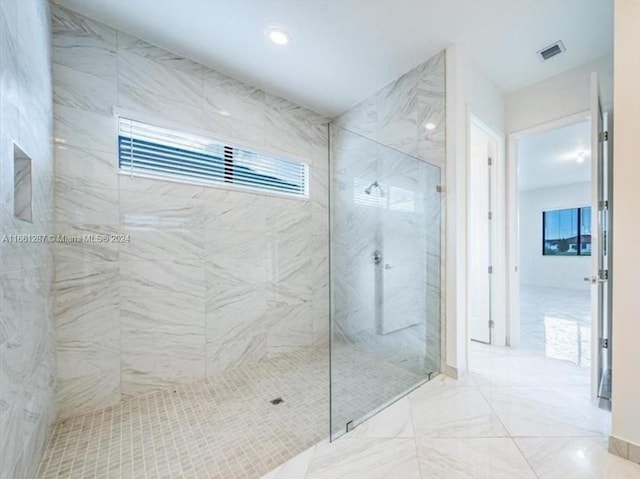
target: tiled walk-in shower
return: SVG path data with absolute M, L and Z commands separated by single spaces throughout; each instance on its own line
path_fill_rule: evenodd
M 120 404 L 59 422 L 56 426 L 41 463 L 38 475 L 40 479 L 66 478 L 91 479 L 120 477 L 125 478 L 245 479 L 258 478 L 327 437 L 328 433 L 329 397 L 328 385 L 329 371 L 327 348 L 310 348 L 256 364 L 231 370 L 207 379 L 158 391 L 126 400 Z M 340 350 L 338 367 L 350 373 L 332 386 L 345 392 L 352 389 L 370 391 L 364 402 L 354 395 L 352 401 L 340 404 L 339 416 L 356 413 L 363 416 L 383 404 L 400 389 L 422 380 L 422 375 L 393 364 L 383 363 L 361 351 L 345 345 Z M 370 390 L 370 383 L 379 384 L 380 388 Z M 271 402 L 276 399 L 283 399 L 278 405 Z
M 10 172 L 27 157 L 32 159 L 33 217 L 25 222 L 19 195 L 0 195 L 0 234 L 54 238 L 44 243 L 0 243 L 0 426 L 2 430 L 0 476 L 23 479 L 154 478 L 255 479 L 327 437 L 336 438 L 433 377 L 441 368 L 442 189 L 445 134 L 445 54 L 441 51 L 337 117 L 332 119 L 52 2 L 41 0 L 0 1 L 0 50 L 3 68 L 0 166 Z

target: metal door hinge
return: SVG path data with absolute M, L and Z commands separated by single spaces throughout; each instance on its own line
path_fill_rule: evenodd
M 492 220 L 492 212 L 488 212 L 488 219 L 491 220 Z
M 439 193 L 443 193 L 444 191 L 444 186 L 440 185 L 436 186 L 436 191 Z
M 599 201 L 598 205 L 600 210 L 608 210 L 609 204 L 610 203 L 606 200 L 602 201 Z
M 609 140 L 609 138 L 608 131 L 602 131 L 604 132 L 600 132 L 598 136 L 600 142 L 604 142 Z
M 488 165 L 491 166 L 492 166 L 492 158 L 490 157 L 488 157 Z
M 495 323 L 494 320 L 489 320 L 489 327 L 490 329 L 495 327 Z
M 608 270 L 604 269 L 603 270 L 599 270 L 599 279 L 602 280 L 607 280 L 609 279 L 609 275 Z
M 488 273 L 491 274 L 493 273 L 493 266 L 489 266 L 488 269 Z
M 600 346 L 601 348 L 608 349 L 609 346 L 609 342 L 607 338 L 599 338 Z

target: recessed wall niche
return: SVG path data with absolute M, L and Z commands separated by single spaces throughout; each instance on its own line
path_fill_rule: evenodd
M 23 221 L 32 222 L 32 160 L 20 147 L 14 144 L 14 216 Z

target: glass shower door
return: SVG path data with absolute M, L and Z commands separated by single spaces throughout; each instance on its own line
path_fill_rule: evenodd
M 348 131 L 331 125 L 330 220 L 331 224 L 331 438 L 338 437 L 427 380 L 440 370 L 440 274 L 441 198 L 437 188 L 440 183 L 440 168 Z

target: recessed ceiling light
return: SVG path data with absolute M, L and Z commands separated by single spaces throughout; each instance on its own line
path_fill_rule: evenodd
M 425 124 L 425 129 L 430 130 L 434 130 L 436 127 L 437 126 L 433 123 L 430 122 Z
M 289 42 L 290 38 L 288 34 L 284 31 L 278 28 L 271 27 L 267 30 L 267 34 L 272 43 L 280 46 L 285 45 Z

